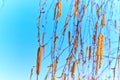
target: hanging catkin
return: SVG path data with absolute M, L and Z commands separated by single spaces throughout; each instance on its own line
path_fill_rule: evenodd
M 92 56 L 92 46 L 89 46 L 89 58 L 88 59 L 90 60 Z
M 88 58 L 88 45 L 86 48 L 86 58 Z
M 76 16 L 78 11 L 79 0 L 75 0 L 74 9 L 74 16 Z
M 101 42 L 100 55 L 100 67 L 101 67 L 103 59 L 103 55 L 104 43 L 104 36 L 105 35 L 101 34 Z
M 70 31 L 68 31 L 68 43 L 70 47 Z
M 98 72 L 98 65 L 99 67 L 98 62 L 99 58 L 100 57 L 96 56 L 96 70 L 95 74 L 99 73 Z
M 75 36 L 74 41 L 74 53 L 76 53 L 78 46 L 78 36 Z
M 86 5 L 83 6 L 83 12 L 85 16 L 86 13 Z
M 98 28 L 98 20 L 95 25 L 96 28 Z
M 118 56 L 118 67 L 120 70 L 120 53 Z
M 37 55 L 37 59 L 36 68 L 36 74 L 39 75 L 41 66 L 42 59 L 43 49 L 41 45 L 38 49 Z
M 97 59 L 96 59 L 96 75 L 98 73 L 98 66 L 99 66 L 99 68 L 101 67 L 102 64 L 102 61 L 103 61 L 103 49 L 104 49 L 104 35 L 103 34 L 99 34 L 99 36 L 98 36 L 98 45 L 97 45 L 96 57 Z M 98 65 L 99 64 L 99 65 Z
M 106 24 L 106 15 L 104 14 L 102 14 L 102 21 L 101 22 L 103 28 Z
M 58 21 L 60 16 L 61 16 L 62 10 L 62 2 L 60 1 L 56 3 L 54 11 L 54 20 L 55 18 L 57 22 Z M 56 11 L 57 11 L 57 15 L 56 16 Z M 59 10 L 57 10 L 57 9 L 58 9 Z
M 100 56 L 100 52 L 101 40 L 101 35 L 99 35 L 98 39 L 98 43 L 97 47 L 96 56 Z
M 51 80 L 55 80 L 57 79 L 53 76 Z
M 77 61 L 76 60 L 73 64 L 71 72 L 72 72 L 72 75 L 74 75 L 76 70 L 77 65 Z

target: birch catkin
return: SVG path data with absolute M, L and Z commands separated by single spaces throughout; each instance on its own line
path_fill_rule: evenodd
M 98 42 L 96 55 L 99 56 L 100 56 L 101 53 L 103 53 L 104 41 L 104 35 L 102 34 L 100 34 L 98 38 Z
M 37 59 L 36 68 L 36 74 L 39 75 L 41 66 L 42 59 L 43 49 L 41 45 L 38 49 L 37 55 Z
M 86 56 L 88 59 L 88 45 L 86 48 Z
M 56 4 L 58 8 L 57 19 L 56 17 L 57 20 L 57 22 L 60 16 L 61 16 L 62 10 L 62 2 L 60 1 Z
M 83 8 L 83 13 L 86 14 L 86 5 L 84 5 Z
M 103 34 L 99 34 L 98 38 L 98 42 L 96 54 L 97 59 L 96 62 L 96 75 L 98 71 L 98 64 L 99 62 L 99 67 L 101 67 L 103 59 L 103 55 L 104 43 L 104 35 Z
M 104 35 L 102 33 L 101 38 L 101 44 L 100 57 L 100 67 L 101 67 L 103 59 L 103 55 L 104 43 Z
M 92 80 L 98 80 L 96 78 L 92 78 Z
M 79 0 L 75 0 L 74 9 L 74 16 L 78 15 L 77 14 L 79 2 Z
M 54 41 L 54 45 L 56 45 L 56 42 L 58 38 L 58 36 L 55 36 Z
M 78 36 L 75 36 L 74 43 L 74 52 L 75 54 L 78 47 Z
M 95 25 L 96 28 L 98 28 L 98 20 Z
M 100 52 L 101 42 L 101 33 L 98 38 L 98 43 L 97 47 L 96 56 L 100 56 Z
M 72 71 L 72 75 L 74 75 L 76 70 L 77 65 L 77 61 L 76 60 L 73 64 L 72 69 L 71 73 Z
M 89 46 L 89 58 L 88 59 L 90 60 L 92 56 L 92 46 Z
M 104 27 L 106 23 L 106 18 L 105 14 L 102 14 L 102 22 L 101 20 L 102 27 Z
M 70 46 L 70 31 L 68 31 L 68 42 Z
M 118 67 L 120 70 L 120 53 L 118 56 Z
M 58 62 L 58 58 L 56 58 L 55 63 L 54 61 L 53 65 L 54 75 L 56 72 L 56 70 Z
M 98 63 L 99 57 L 97 55 L 96 59 L 97 57 L 96 62 L 96 72 L 95 72 L 97 75 L 98 71 L 98 65 L 99 67 Z
M 51 80 L 55 80 L 57 79 L 53 76 Z

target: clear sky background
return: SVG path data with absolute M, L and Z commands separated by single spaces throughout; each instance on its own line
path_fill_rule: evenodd
M 1 0 L 0 1 L 0 80 L 29 80 L 30 72 L 32 66 L 36 65 L 36 60 L 38 44 L 37 41 L 37 18 L 39 14 L 39 0 L 3 0 L 4 2 L 3 4 Z M 50 22 L 49 21 L 53 20 L 53 11 L 54 5 L 52 5 L 52 7 L 49 12 L 48 14 L 49 18 L 48 17 L 48 22 L 46 32 L 48 32 L 46 36 L 46 43 L 49 39 L 52 31 L 52 27 L 48 27 L 51 25 L 54 25 L 53 21 L 52 23 Z M 48 70 L 46 64 L 49 65 L 50 61 L 50 60 L 49 56 L 47 59 L 45 58 L 42 63 L 42 70 L 40 76 L 40 80 L 43 80 L 44 77 L 41 77 L 46 74 L 47 70 Z M 118 4 L 120 5 L 120 0 L 116 3 L 115 1 L 114 4 L 114 8 L 116 12 L 113 18 L 113 20 L 115 19 L 119 20 L 118 24 L 120 27 L 120 18 L 119 11 L 117 11 L 120 7 Z M 68 7 L 64 7 L 63 12 L 66 11 L 63 15 L 62 13 L 62 18 L 61 18 L 59 23 L 58 24 L 59 26 L 63 26 L 64 22 L 65 22 L 65 18 L 69 10 Z M 115 38 L 116 39 L 115 41 L 118 40 L 118 34 L 115 32 L 111 30 L 111 39 L 114 35 L 114 39 L 112 39 L 112 40 L 113 42 Z M 52 4 L 52 0 L 48 0 L 48 5 L 46 8 L 47 10 L 50 5 L 55 3 L 55 0 Z M 63 4 L 63 5 L 70 6 L 70 0 L 68 0 L 68 4 L 66 4 L 66 0 L 62 0 Z M 49 46 L 48 46 L 45 53 L 44 57 L 49 54 Z M 106 28 L 102 30 L 104 34 L 107 28 Z M 59 66 L 63 64 L 61 59 Z M 35 79 L 35 69 L 34 72 L 33 78 Z M 117 47 L 117 46 L 116 42 L 113 46 Z M 109 13 L 110 7 L 109 9 L 107 13 L 108 15 Z M 85 20 L 84 19 L 83 26 L 85 22 Z M 61 31 L 58 31 L 58 35 L 59 33 Z M 109 36 L 107 33 L 106 36 Z M 61 27 L 60 28 L 59 30 L 61 30 Z M 110 15 L 106 16 L 109 17 L 109 16 Z M 113 47 L 112 47 L 113 49 L 115 48 Z M 64 45 L 67 43 L 63 44 Z M 106 53 L 107 55 L 107 50 Z M 4 6 L 1 6 L 2 5 Z M 87 17 L 86 18 L 87 20 Z
M 37 0 L 4 0 L 4 4 L 2 8 L 0 8 L 0 80 L 29 80 L 30 70 L 33 65 L 35 65 L 36 61 L 37 47 L 37 17 L 39 12 L 38 8 L 39 10 L 38 4 L 39 6 L 39 1 Z M 0 0 L 0 1 L 1 3 L 2 1 Z

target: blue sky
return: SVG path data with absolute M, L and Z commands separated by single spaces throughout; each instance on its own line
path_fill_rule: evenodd
M 37 36 L 37 18 L 39 14 L 39 0 L 4 0 L 4 4 L 1 8 L 2 2 L 1 4 L 2 0 L 0 0 L 0 80 L 29 80 L 30 72 L 32 66 L 36 65 L 37 47 L 38 49 Z M 47 42 L 53 33 L 52 32 L 54 24 L 53 17 L 53 11 L 55 2 L 58 2 L 56 1 L 48 0 L 48 4 L 45 9 L 48 10 L 48 16 L 47 19 L 48 24 L 45 25 L 47 26 L 45 29 L 46 33 L 45 42 Z M 69 6 L 70 7 L 72 5 L 70 0 L 66 1 L 62 0 L 64 8 L 63 6 L 63 10 L 62 15 L 58 24 L 58 30 L 57 34 L 60 34 L 62 29 L 61 25 L 62 26 L 64 26 L 65 19 L 67 15 L 67 14 L 70 10 Z M 50 61 L 50 57 L 45 58 L 50 52 L 51 43 L 48 43 L 50 44 L 46 47 L 44 56 L 43 57 L 42 68 L 39 78 L 40 76 L 40 80 L 43 79 L 48 69 L 47 66 L 51 63 Z M 104 33 L 106 38 L 110 37 L 112 41 L 117 41 L 118 33 L 116 33 L 113 29 L 113 24 L 108 23 L 108 26 L 110 26 L 110 34 L 108 34 L 107 29 L 108 27 L 103 29 L 102 32 L 103 33 Z M 120 27 L 120 16 L 117 14 L 120 14 L 120 11 L 118 11 L 120 1 L 115 0 L 113 5 L 114 13 L 113 11 L 114 14 L 112 18 L 114 21 L 114 19 L 118 20 L 118 23 L 117 23 Z M 89 11 L 90 7 L 88 7 L 88 15 L 83 19 L 82 26 L 87 26 L 88 24 L 86 20 L 88 19 L 89 20 Z M 110 7 L 107 7 L 108 10 L 106 10 L 107 17 L 108 19 L 111 18 L 110 15 Z M 66 56 L 66 54 L 64 54 L 59 62 L 59 65 L 63 66 L 63 60 L 65 60 L 64 56 Z M 67 32 L 69 30 L 72 30 L 71 26 L 73 25 L 73 19 L 71 19 L 70 22 Z M 44 14 L 41 18 L 41 25 L 46 23 L 44 19 L 45 15 Z M 90 28 L 84 28 L 82 29 L 86 31 L 85 37 L 89 34 L 87 33 L 89 29 Z M 117 43 L 112 43 L 112 49 L 116 48 L 117 47 Z M 66 40 L 62 48 L 65 48 L 67 43 Z M 35 79 L 36 75 L 35 74 L 35 69 L 34 72 L 33 78 Z M 108 54 L 108 52 L 105 47 L 105 54 Z M 42 33 L 44 29 L 41 29 L 41 33 Z M 68 50 L 64 52 L 64 53 L 68 53 Z M 65 36 L 65 41 L 67 38 L 67 36 Z M 88 43 L 86 43 L 86 45 L 91 45 Z M 47 9 L 51 6 L 50 10 Z M 89 1 L 87 1 L 83 3 L 87 3 Z M 94 17 L 94 20 L 96 20 L 96 17 Z M 114 12 L 116 11 L 116 13 L 115 14 Z M 95 9 L 95 8 L 96 7 L 92 8 Z M 58 43 L 57 46 L 59 45 Z M 52 7 L 51 5 L 52 3 Z
M 38 0 L 4 0 L 4 5 L 0 10 L 0 65 L 1 63 L 0 70 L 0 80 L 27 80 L 29 79 L 29 75 L 31 67 L 34 65 L 35 65 L 36 61 L 37 40 L 37 36 L 36 19 L 38 15 Z

